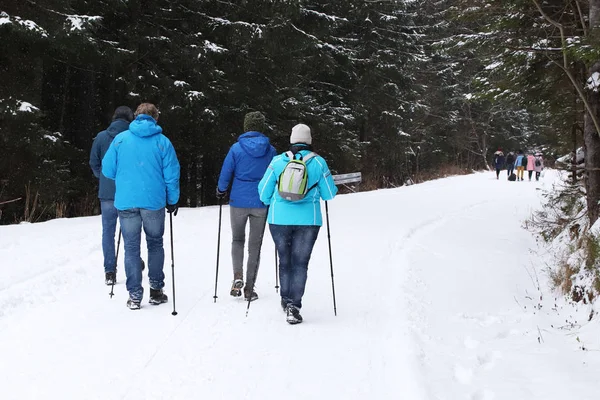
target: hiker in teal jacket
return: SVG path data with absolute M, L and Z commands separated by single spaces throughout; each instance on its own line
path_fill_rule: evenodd
M 311 144 L 312 140 L 310 128 L 303 124 L 295 125 L 290 136 L 291 152 L 296 159 L 306 158 L 308 180 L 306 188 L 310 188 L 303 199 L 294 201 L 287 200 L 280 196 L 277 189 L 277 180 L 290 159 L 288 153 L 281 154 L 273 159 L 258 186 L 260 198 L 264 204 L 269 205 L 268 218 L 269 227 L 279 256 L 281 306 L 286 313 L 287 322 L 294 325 L 303 321 L 300 311 L 307 278 L 308 263 L 322 223 L 321 205 L 320 200 L 331 200 L 335 197 L 337 190 L 330 171 L 324 159 L 316 154 L 310 158 L 306 157 L 312 152 Z

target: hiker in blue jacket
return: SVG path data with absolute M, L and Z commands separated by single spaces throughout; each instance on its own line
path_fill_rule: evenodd
M 98 197 L 100 201 L 101 208 L 102 228 L 102 245 L 104 261 L 105 280 L 105 284 L 110 285 L 116 283 L 116 269 L 115 236 L 118 214 L 118 210 L 114 207 L 115 185 L 114 181 L 105 177 L 102 173 L 102 160 L 114 138 L 118 134 L 128 129 L 130 123 L 133 119 L 133 112 L 128 106 L 119 106 L 114 112 L 110 126 L 105 130 L 100 132 L 94 140 L 91 148 L 89 164 L 95 177 L 99 179 L 99 186 Z
M 142 103 L 135 112 L 136 118 L 130 125 L 128 130 L 121 133 L 114 139 L 102 162 L 102 173 L 108 178 L 116 181 L 115 206 L 118 210 L 125 251 L 125 268 L 127 279 L 126 285 L 129 295 L 127 306 L 133 310 L 139 309 L 143 294 L 140 252 L 141 230 L 145 233 L 148 251 L 148 275 L 150 286 L 150 303 L 155 305 L 167 302 L 167 296 L 163 293 L 164 281 L 164 256 L 163 239 L 165 220 L 165 207 L 170 214 L 177 215 L 179 196 L 180 166 L 174 149 L 169 139 L 162 134 L 162 129 L 157 123 L 159 114 L 157 109 L 152 103 Z
M 524 179 L 524 171 L 527 165 L 527 159 L 523 152 L 523 150 L 519 150 L 518 153 L 517 157 L 515 161 L 515 167 L 517 171 L 517 181 L 523 181 Z
M 260 262 L 260 255 L 267 215 L 267 208 L 261 201 L 258 195 L 258 184 L 269 164 L 276 154 L 275 148 L 270 144 L 269 138 L 264 135 L 265 127 L 265 116 L 259 112 L 249 112 L 244 119 L 244 132 L 230 149 L 223 163 L 217 186 L 217 197 L 221 200 L 225 197 L 231 186 L 229 205 L 230 205 L 230 219 L 232 234 L 232 251 L 233 282 L 230 294 L 235 297 L 241 296 L 241 290 L 244 286 L 244 299 L 253 301 L 259 297 L 254 289 Z M 246 227 L 248 220 L 250 226 L 248 244 L 248 254 L 245 287 L 243 265 Z
M 307 270 L 310 257 L 322 223 L 320 199 L 327 201 L 333 199 L 338 192 L 327 164 L 322 157 L 312 152 L 312 138 L 310 128 L 302 123 L 293 127 L 290 139 L 290 151 L 277 156 L 272 161 L 258 186 L 261 201 L 270 206 L 268 213 L 269 228 L 279 255 L 279 260 L 281 305 L 286 313 L 286 321 L 291 324 L 302 323 L 300 312 L 307 279 Z M 278 192 L 277 184 L 280 176 L 290 160 L 290 155 L 296 159 L 303 158 L 306 164 L 308 180 L 306 186 L 309 190 L 302 199 L 293 201 L 284 199 Z

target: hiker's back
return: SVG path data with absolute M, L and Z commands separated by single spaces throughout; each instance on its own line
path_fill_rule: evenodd
M 333 183 L 327 164 L 323 158 L 317 154 L 306 161 L 307 177 L 307 183 L 306 187 L 310 189 L 302 199 L 292 201 L 284 199 L 276 189 L 271 200 L 268 219 L 268 223 L 279 225 L 322 225 L 322 220 L 320 199 L 329 200 L 333 198 L 337 192 L 337 189 Z M 274 158 L 269 168 L 273 170 L 266 173 L 271 173 L 279 179 L 280 176 L 291 159 L 284 153 Z M 305 157 L 312 152 L 309 150 L 300 150 L 298 153 Z

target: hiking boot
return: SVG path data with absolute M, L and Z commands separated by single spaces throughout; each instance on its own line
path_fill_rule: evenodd
M 253 290 L 252 291 L 249 295 L 248 291 L 245 291 L 244 293 L 244 297 L 245 301 L 254 301 L 258 299 L 258 297 L 257 293 Z
M 168 302 L 168 298 L 166 294 L 164 294 L 163 289 L 152 289 L 151 287 L 150 292 L 150 296 L 149 303 L 155 305 L 156 305 Z
M 131 310 L 139 310 L 141 307 L 141 301 L 139 300 L 134 300 L 130 298 L 129 298 L 126 304 L 127 304 L 127 307 Z
M 116 282 L 116 272 L 106 272 L 105 275 L 105 284 L 111 286 L 109 285 L 114 285 Z
M 300 314 L 299 309 L 293 305 L 292 306 L 291 304 L 287 306 L 287 309 L 286 314 L 287 312 L 286 320 L 288 323 L 293 325 L 296 324 L 302 323 L 303 319 L 301 315 Z
M 230 295 L 234 297 L 240 297 L 242 293 L 241 290 L 243 286 L 243 281 L 240 279 L 235 279 L 232 285 L 231 292 L 230 290 Z

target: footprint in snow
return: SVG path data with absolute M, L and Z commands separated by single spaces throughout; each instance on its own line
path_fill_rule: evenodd
M 494 352 L 489 352 L 478 355 L 477 358 L 479 364 L 481 368 L 485 370 L 489 370 L 493 368 L 495 366 L 496 360 L 502 358 L 502 353 L 498 351 L 492 351 Z

